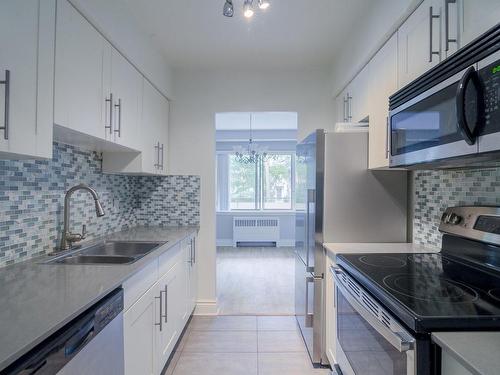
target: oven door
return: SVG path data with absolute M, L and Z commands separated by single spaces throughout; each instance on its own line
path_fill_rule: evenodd
M 478 154 L 478 143 L 475 138 L 478 130 L 475 121 L 468 121 L 471 114 L 464 118 L 460 113 L 464 113 L 461 103 L 465 103 L 466 109 L 473 105 L 481 91 L 480 85 L 477 81 L 475 67 L 469 67 L 401 105 L 390 112 L 390 167 L 408 166 L 461 156 Z M 466 81 L 466 90 L 460 90 Z M 481 115 L 473 112 L 472 117 Z
M 340 267 L 333 269 L 335 276 L 336 286 L 337 322 L 337 361 L 344 375 L 416 375 L 416 344 L 415 340 L 408 331 L 392 318 L 386 310 L 366 292 L 348 275 Z

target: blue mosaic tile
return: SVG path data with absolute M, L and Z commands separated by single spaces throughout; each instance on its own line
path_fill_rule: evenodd
M 106 215 L 100 219 L 95 217 L 93 201 L 90 195 L 84 192 L 78 192 L 72 197 L 71 206 L 72 214 L 71 229 L 79 232 L 82 225 L 86 224 L 90 239 L 130 227 L 141 225 L 199 225 L 200 205 L 200 178 L 196 176 L 124 176 L 103 174 L 101 168 L 102 161 L 99 153 L 59 143 L 53 143 L 53 160 L 14 161 L 0 160 L 0 267 L 51 251 L 58 246 L 60 235 L 65 191 L 76 184 L 85 183 L 94 188 L 98 193 Z
M 438 231 L 441 215 L 447 207 L 465 205 L 493 205 L 500 206 L 500 168 L 486 168 L 483 169 L 416 171 L 414 175 L 414 197 L 413 242 L 440 249 L 442 236 Z

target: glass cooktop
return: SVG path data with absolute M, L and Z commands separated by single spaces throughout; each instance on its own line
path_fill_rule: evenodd
M 497 327 L 500 331 L 500 276 L 452 259 L 438 253 L 433 254 L 359 254 L 337 255 L 337 263 L 344 269 L 399 318 L 414 330 L 468 328 L 466 327 L 486 328 Z

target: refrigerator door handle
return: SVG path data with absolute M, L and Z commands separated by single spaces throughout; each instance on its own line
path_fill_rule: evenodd
M 305 327 L 313 327 L 313 313 L 309 313 L 309 285 L 310 283 L 314 283 L 314 277 L 310 276 L 306 277 L 306 281 L 305 300 Z
M 306 214 L 305 229 L 306 227 L 306 237 L 305 235 L 306 241 L 305 240 L 306 250 L 306 268 L 307 272 L 314 272 L 314 267 L 309 266 L 310 244 L 310 240 L 309 236 L 310 230 L 310 223 L 309 219 L 310 215 L 310 204 L 315 202 L 315 190 L 313 189 L 308 189 L 307 191 Z M 314 242 L 314 237 L 313 240 Z

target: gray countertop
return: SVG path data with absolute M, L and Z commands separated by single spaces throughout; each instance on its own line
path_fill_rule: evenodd
M 165 244 L 131 265 L 87 265 L 39 264 L 45 258 L 39 258 L 16 264 L 0 269 L 0 371 L 95 303 L 108 293 L 119 286 L 127 279 L 154 259 L 197 230 L 197 227 L 138 227 L 106 236 L 105 239 L 122 240 L 169 241 Z
M 500 366 L 500 332 L 439 332 L 431 334 L 433 341 L 446 351 L 468 370 L 474 374 L 479 375 L 498 375 Z

